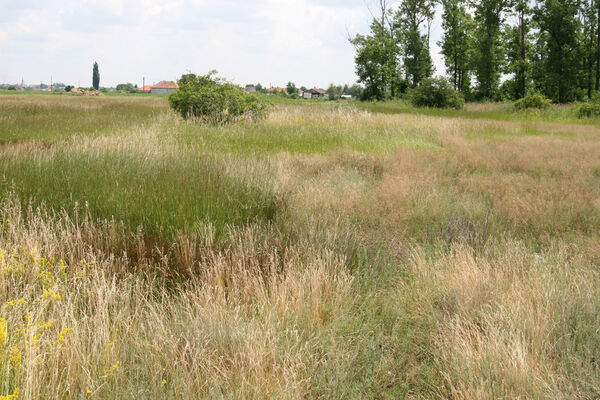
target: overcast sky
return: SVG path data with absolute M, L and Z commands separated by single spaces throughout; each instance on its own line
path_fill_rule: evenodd
M 176 80 L 185 72 L 205 73 L 212 69 L 218 70 L 221 76 L 240 84 L 259 82 L 264 85 L 283 86 L 290 80 L 298 85 L 326 87 L 331 82 L 339 84 L 356 82 L 353 63 L 354 50 L 347 40 L 348 34 L 367 33 L 371 17 L 366 5 L 373 0 L 86 0 L 0 0 L 0 83 L 17 83 L 24 79 L 26 84 L 49 83 L 51 75 L 55 82 L 85 86 L 91 86 L 93 61 L 99 62 L 102 86 L 113 86 L 119 83 L 130 82 L 140 85 L 144 76 L 148 85 L 163 80 Z M 443 64 L 436 45 L 441 33 L 439 14 L 433 24 L 431 46 L 437 73 L 443 73 Z

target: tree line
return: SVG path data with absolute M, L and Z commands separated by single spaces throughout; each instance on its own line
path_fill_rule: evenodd
M 455 89 L 461 92 L 467 100 L 487 100 L 520 99 L 530 93 L 541 93 L 558 103 L 565 103 L 592 97 L 600 88 L 600 0 L 402 0 L 391 5 L 390 0 L 378 0 L 368 35 L 359 34 L 349 39 L 356 49 L 356 73 L 364 87 L 363 100 L 394 98 L 417 86 L 433 75 L 433 65 L 430 50 L 430 32 L 437 5 L 441 5 L 443 35 L 439 43 L 445 63 L 447 77 Z

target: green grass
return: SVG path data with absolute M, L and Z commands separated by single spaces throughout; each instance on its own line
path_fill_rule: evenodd
M 425 108 L 418 108 L 414 107 L 405 101 L 395 101 L 391 102 L 352 102 L 351 105 L 376 113 L 391 114 L 414 114 L 450 118 L 484 119 L 508 121 L 526 121 L 553 122 L 588 125 L 600 126 L 600 120 L 596 118 L 579 119 L 577 115 L 577 104 L 567 105 L 553 105 L 545 110 L 535 110 L 517 111 L 511 103 L 487 103 L 482 104 L 474 103 L 468 103 L 463 110 Z
M 153 117 L 168 110 L 164 100 L 159 98 L 154 98 L 141 102 L 132 101 L 128 98 L 101 98 L 70 96 L 54 96 L 26 95 L 24 96 L 0 96 L 0 142 L 32 140 L 52 141 L 75 136 L 86 136 L 118 133 L 134 127 L 142 126 Z M 51 104 L 39 101 L 41 99 L 52 99 Z
M 110 219 L 114 218 L 125 223 L 129 230 L 134 231 L 141 226 L 148 235 L 169 237 L 178 232 L 192 232 L 204 223 L 211 223 L 220 234 L 228 223 L 241 225 L 259 220 L 266 221 L 273 218 L 275 211 L 275 198 L 267 182 L 254 181 L 228 175 L 225 171 L 226 160 L 207 155 L 198 156 L 187 154 L 149 159 L 142 155 L 124 151 L 85 151 L 59 150 L 47 156 L 23 156 L 3 158 L 0 174 L 3 178 L 2 189 L 5 193 L 11 188 L 18 193 L 24 204 L 32 202 L 35 207 L 42 203 L 54 210 L 74 210 L 76 204 L 87 209 L 95 218 Z
M 94 98 L 26 95 L 0 98 L 0 251 L 0 328 L 6 320 L 7 346 L 0 345 L 0 365 L 5 368 L 14 348 L 22 352 L 22 365 L 0 378 L 0 394 L 11 394 L 18 386 L 24 398 L 170 398 L 338 398 L 361 399 L 410 398 L 593 398 L 600 390 L 598 315 L 600 304 L 600 238 L 600 161 L 599 130 L 571 122 L 570 107 L 554 107 L 539 114 L 513 112 L 509 104 L 469 105 L 465 111 L 411 109 L 403 103 L 276 102 L 265 121 L 217 127 L 183 121 L 169 110 L 165 98 L 145 96 Z M 56 345 L 59 332 L 72 328 L 64 346 Z M 43 296 L 49 289 L 61 294 L 62 300 L 51 302 Z M 23 331 L 38 334 L 36 347 Z
M 287 124 L 274 126 L 268 123 L 250 124 L 222 127 L 210 127 L 187 124 L 176 135 L 176 139 L 183 148 L 193 147 L 201 151 L 207 151 L 223 153 L 231 153 L 243 155 L 262 154 L 275 154 L 281 152 L 296 154 L 322 154 L 337 150 L 344 149 L 367 153 L 375 153 L 388 154 L 393 152 L 399 147 L 438 150 L 443 149 L 441 143 L 429 134 L 421 130 L 410 130 L 400 131 L 381 126 L 374 126 L 367 130 L 362 126 L 331 126 L 325 125 L 309 118 L 297 124 Z

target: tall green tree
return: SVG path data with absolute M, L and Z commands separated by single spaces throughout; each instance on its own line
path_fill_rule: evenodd
M 399 32 L 390 17 L 390 7 L 387 0 L 379 0 L 378 7 L 379 16 L 373 18 L 368 35 L 358 35 L 350 39 L 356 50 L 355 62 L 356 66 L 356 73 L 364 87 L 362 98 L 368 100 L 376 99 L 380 100 L 391 97 L 395 97 L 401 88 L 399 55 L 400 57 Z
M 472 40 L 471 33 L 473 29 L 473 20 L 466 8 L 467 5 L 465 0 L 442 0 L 441 3 L 443 7 L 442 26 L 444 31 L 442 39 L 439 43 L 441 47 L 441 52 L 444 56 L 447 74 L 449 75 L 455 90 L 459 90 L 463 95 L 467 96 L 470 90 L 470 62 L 472 54 Z
M 96 62 L 94 62 L 93 67 L 93 80 L 92 84 L 95 89 L 97 90 L 99 89 L 100 77 L 98 63 Z
M 292 82 L 288 82 L 286 89 L 288 93 L 289 96 L 294 95 L 299 93 L 299 91 L 295 84 Z
M 578 75 L 580 68 L 580 56 L 578 39 L 579 23 L 577 17 L 579 10 L 579 0 L 538 0 L 534 12 L 534 18 L 540 30 L 539 41 L 540 50 L 543 54 L 539 59 L 542 63 L 542 73 L 537 76 L 540 85 L 546 95 L 555 102 L 566 103 L 577 99 L 579 89 Z
M 582 61 L 583 65 L 583 69 L 582 73 L 583 83 L 588 99 L 591 99 L 594 86 L 594 82 L 597 78 L 594 73 L 594 69 L 597 68 L 597 58 L 598 54 L 597 39 L 598 21 L 597 17 L 598 5 L 598 0 L 582 0 L 580 7 L 580 19 L 582 29 L 580 33 L 581 52 L 583 53 Z
M 505 37 L 506 59 L 505 72 L 513 77 L 507 82 L 511 83 L 511 97 L 518 99 L 525 96 L 530 86 L 531 78 L 531 60 L 530 56 L 532 44 L 531 43 L 531 25 L 532 27 L 531 15 L 532 11 L 528 4 L 528 0 L 513 0 L 510 5 L 510 9 L 509 13 L 515 20 L 514 24 L 505 26 Z
M 419 84 L 422 80 L 431 76 L 433 71 L 433 66 L 429 48 L 430 28 L 434 13 L 434 4 L 432 0 L 403 0 L 396 15 L 396 21 L 402 33 L 402 47 L 404 58 L 404 66 L 407 82 L 413 87 Z M 426 34 L 422 33 L 423 26 L 426 22 Z
M 600 90 L 600 0 L 596 0 L 595 6 L 597 14 L 596 15 L 596 69 L 595 90 L 598 91 Z
M 494 98 L 498 90 L 502 67 L 503 53 L 501 38 L 501 27 L 507 5 L 506 0 L 479 0 L 475 5 L 475 20 L 476 24 L 475 35 L 475 45 L 474 68 L 477 81 L 477 88 L 479 97 L 486 99 L 490 99 Z

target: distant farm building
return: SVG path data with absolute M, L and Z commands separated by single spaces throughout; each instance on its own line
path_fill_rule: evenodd
M 141 92 L 146 93 L 150 93 L 152 89 L 152 86 L 150 85 L 145 85 L 147 86 L 143 86 L 138 90 Z
M 327 92 L 322 89 L 314 88 L 308 90 L 304 92 L 302 97 L 306 99 L 317 98 L 323 97 L 327 96 Z
M 151 87 L 151 93 L 160 94 L 169 94 L 175 92 L 179 87 L 177 83 L 172 81 L 162 81 L 158 83 Z
M 271 87 L 273 88 L 269 88 L 267 91 L 268 94 L 283 93 L 285 93 L 287 96 L 288 93 L 286 88 L 277 87 L 275 88 Z
M 256 93 L 257 91 L 255 86 L 253 85 L 246 85 L 245 90 L 246 93 Z

